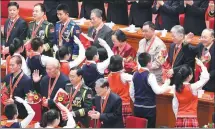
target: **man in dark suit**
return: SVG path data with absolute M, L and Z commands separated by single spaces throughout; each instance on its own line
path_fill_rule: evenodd
M 201 35 L 201 32 L 206 28 L 205 17 L 206 9 L 207 11 L 209 1 L 207 0 L 184 0 L 184 10 L 185 16 L 184 23 L 185 33 L 187 33 L 191 32 L 195 34 L 196 35 Z
M 128 11 L 127 0 L 106 0 L 106 3 L 108 3 L 107 16 L 107 20 L 105 21 L 110 22 L 111 22 L 111 21 L 116 24 L 128 25 Z
M 91 118 L 92 119 L 97 120 L 96 124 L 96 128 L 122 128 L 124 127 L 122 117 L 122 101 L 120 97 L 112 92 L 111 91 L 109 87 L 109 83 L 108 83 L 107 79 L 101 78 L 97 80 L 96 83 L 95 89 L 98 96 L 95 97 L 95 101 L 94 104 L 96 109 L 94 110 L 89 111 L 88 114 Z M 93 124 L 92 126 L 94 126 Z
M 81 0 L 82 2 L 81 10 L 80 14 L 80 18 L 85 17 L 83 18 L 90 19 L 91 11 L 92 10 L 96 8 L 100 9 L 100 11 L 101 9 L 103 13 L 104 12 L 102 15 L 103 20 L 107 19 L 106 18 L 105 14 L 104 1 L 104 0 Z
M 78 10 L 78 0 L 44 0 L 44 3 L 43 3 L 45 7 L 46 11 L 47 20 L 55 25 L 55 23 L 59 20 L 57 16 L 57 11 L 56 9 L 59 4 L 65 4 L 69 6 L 70 7 L 69 10 L 70 17 L 78 18 L 79 13 Z
M 8 90 L 9 95 L 10 98 L 6 100 L 6 104 L 13 104 L 13 103 L 17 104 L 18 111 L 19 113 L 19 118 L 21 119 L 25 119 L 23 118 L 27 117 L 27 112 L 23 105 L 23 104 L 18 103 L 15 101 L 14 103 L 14 96 L 17 96 L 22 98 L 25 99 L 27 92 L 28 94 L 30 90 L 33 90 L 32 84 L 32 80 L 25 74 L 23 72 L 21 68 L 23 62 L 20 56 L 16 55 L 17 56 L 12 56 L 12 58 L 10 60 L 10 65 L 11 73 L 7 75 L 6 76 L 2 81 L 2 83 L 4 83 Z M 12 80 L 12 85 L 10 85 L 10 83 Z
M 94 38 L 94 43 L 93 41 L 92 45 L 98 47 L 96 48 L 101 48 L 101 44 L 100 46 L 99 44 L 98 38 L 100 38 L 104 39 L 111 48 L 113 47 L 113 43 L 111 38 L 112 32 L 111 28 L 110 28 L 103 23 L 102 18 L 102 11 L 98 9 L 93 9 L 91 12 L 91 22 L 93 26 L 88 29 L 88 36 L 92 38 L 93 40 Z
M 2 44 L 4 47 L 3 46 L 4 51 L 9 52 L 9 46 L 13 41 L 14 38 L 18 38 L 23 41 L 24 40 L 26 39 L 27 35 L 28 26 L 26 22 L 20 17 L 19 16 L 19 7 L 18 3 L 14 2 L 10 2 L 8 5 L 8 9 L 9 17 L 5 23 L 4 28 L 4 34 L 5 40 L 3 40 Z
M 179 25 L 175 25 L 171 30 L 171 33 L 173 38 L 173 42 L 170 46 L 168 54 L 167 62 L 169 63 L 170 67 L 167 74 L 173 75 L 171 79 L 171 85 L 175 84 L 174 83 L 174 73 L 177 73 L 178 71 L 181 67 L 182 66 L 186 64 L 191 67 L 193 68 L 194 58 L 190 57 L 189 54 L 193 51 L 189 51 L 189 44 L 187 44 L 183 41 L 187 40 L 185 38 L 185 32 L 183 27 Z
M 157 0 L 154 5 L 153 8 L 153 14 L 157 14 L 156 20 L 155 22 L 156 28 L 157 30 L 161 30 L 165 29 L 169 31 L 174 25 L 178 25 L 179 23 L 179 15 L 183 10 L 183 4 L 179 4 L 181 3 L 180 0 L 168 0 L 164 2 L 163 0 Z
M 153 4 L 154 0 L 137 0 L 131 3 L 130 13 L 129 20 L 129 24 L 133 24 L 137 26 L 138 27 L 142 27 L 143 24 L 147 21 L 152 21 L 152 8 L 151 8 Z

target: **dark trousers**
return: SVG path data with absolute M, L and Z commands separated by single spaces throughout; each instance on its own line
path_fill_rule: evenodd
M 144 118 L 148 120 L 148 123 L 147 128 L 155 128 L 156 122 L 156 108 L 150 108 L 136 107 L 134 105 L 134 116 Z

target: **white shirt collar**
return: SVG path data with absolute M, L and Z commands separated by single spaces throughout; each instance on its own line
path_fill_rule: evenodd
M 207 47 L 206 47 L 209 51 L 210 49 L 213 44 L 213 42 Z
M 183 82 L 183 84 L 191 84 L 188 82 Z
M 92 60 L 88 60 L 86 61 L 92 63 L 96 64 L 96 62 Z
M 41 24 L 40 23 L 43 19 L 43 18 L 38 22 L 36 22 L 37 25 Z
M 55 127 L 48 126 L 45 128 L 53 128 Z
M 60 62 L 69 62 L 66 60 L 60 60 Z
M 18 122 L 18 119 L 13 119 L 15 120 L 7 120 L 8 123 L 14 122 Z
M 150 70 L 146 67 L 140 67 L 143 69 L 148 71 Z

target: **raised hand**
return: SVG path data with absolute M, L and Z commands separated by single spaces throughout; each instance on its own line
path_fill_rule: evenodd
M 200 60 L 197 58 L 195 58 L 196 62 L 196 64 L 200 66 L 204 66 L 204 65 L 201 60 Z
M 14 97 L 17 102 L 21 103 L 25 103 L 26 101 L 20 97 L 16 96 Z
M 78 37 L 74 35 L 74 42 L 77 44 L 81 44 L 81 42 Z
M 185 36 L 185 40 L 183 40 L 187 43 L 190 43 L 192 40 L 194 36 L 194 34 L 190 32 L 190 33 Z
M 98 38 L 99 44 L 103 47 L 108 43 L 104 40 L 100 38 Z
M 39 70 L 34 70 L 33 75 L 32 73 L 32 78 L 34 82 L 39 82 L 41 79 L 42 75 L 39 75 Z

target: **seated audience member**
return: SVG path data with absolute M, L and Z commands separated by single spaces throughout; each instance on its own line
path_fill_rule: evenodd
M 157 30 L 161 30 L 165 29 L 169 31 L 170 31 L 172 27 L 179 24 L 179 15 L 183 10 L 183 4 L 179 3 L 182 1 L 176 0 L 169 0 L 165 1 L 161 0 L 157 0 L 154 5 L 153 8 L 153 14 L 157 14 L 155 21 L 156 29 Z
M 111 49 L 105 41 L 99 38 L 98 40 L 100 45 L 104 47 L 106 50 L 108 54 L 108 58 L 102 62 L 95 63 L 97 62 L 99 58 L 98 55 L 98 51 L 96 47 L 94 46 L 89 47 L 86 51 L 85 53 L 86 59 L 86 65 L 85 63 L 82 67 L 83 73 L 83 77 L 85 84 L 93 90 L 93 91 L 95 95 L 95 82 L 100 78 L 104 77 L 104 72 L 107 67 L 108 67 L 110 60 L 110 59 L 113 54 L 112 50 Z
M 28 102 L 19 97 L 15 96 L 15 101 L 17 101 L 19 103 L 23 104 L 26 110 L 27 110 L 28 116 L 24 118 L 21 122 L 20 121 L 19 123 L 17 118 L 20 113 L 21 113 L 23 112 L 18 112 L 18 110 L 16 104 L 10 104 L 6 105 L 5 110 L 5 114 L 7 118 L 7 121 L 5 126 L 2 126 L 2 128 L 26 128 L 34 117 L 35 113 L 34 111 L 28 103 Z
M 40 126 L 36 125 L 34 125 L 39 127 L 35 127 L 38 128 L 42 127 L 45 128 L 57 128 L 59 127 L 60 119 L 60 114 L 61 116 L 60 112 L 54 109 L 51 109 L 49 110 L 43 114 L 42 118 L 39 124 L 39 125 Z M 59 108 L 63 108 L 66 113 L 68 117 L 68 120 L 66 126 L 62 127 L 65 128 L 75 128 L 76 126 L 75 120 L 74 119 L 71 113 L 69 113 L 69 110 L 64 106 L 60 103 L 57 103 L 57 104 Z
M 202 31 L 206 28 L 205 17 L 206 9 L 207 11 L 209 1 L 207 0 L 197 0 L 199 1 L 193 0 L 184 0 L 184 15 L 185 13 L 184 23 L 185 33 L 187 34 L 191 32 L 196 35 L 198 35 L 200 36 Z
M 66 85 L 65 89 L 67 93 L 73 96 L 74 97 L 70 98 L 69 103 L 67 107 L 74 118 L 76 122 L 81 124 L 81 127 L 88 128 L 89 126 L 89 121 L 87 113 L 91 109 L 92 105 L 92 99 L 94 98 L 93 94 L 92 89 L 85 85 L 84 81 L 82 79 L 83 75 L 83 71 L 82 69 L 78 67 L 75 67 L 70 69 L 69 78 L 71 83 L 70 85 Z M 63 113 L 62 115 L 64 120 L 67 120 L 67 114 Z
M 167 61 L 169 64 L 167 72 L 164 73 L 164 70 L 163 73 L 164 74 L 169 74 L 169 76 L 173 76 L 171 78 L 171 85 L 174 84 L 175 73 L 177 73 L 177 72 L 180 68 L 181 67 L 186 64 L 192 68 L 194 68 L 194 66 L 193 65 L 195 61 L 194 58 L 193 58 L 189 56 L 192 51 L 189 51 L 189 46 L 186 42 L 185 32 L 183 27 L 179 25 L 175 25 L 171 30 L 171 31 L 173 42 L 170 46 L 169 50 L 168 55 Z
M 107 80 L 108 79 L 105 79 L 101 78 L 96 81 L 96 87 L 95 85 L 96 92 L 98 96 L 95 97 L 95 105 L 94 105 L 96 109 L 94 110 L 89 111 L 88 114 L 92 120 L 93 119 L 95 121 L 95 125 L 91 125 L 94 126 L 96 128 L 123 128 L 124 126 L 123 127 L 122 109 L 122 101 L 120 97 L 116 94 L 110 91 L 109 84 Z
M 24 51 L 24 45 L 23 41 L 19 40 L 21 39 L 15 38 L 14 39 L 12 45 L 11 43 L 9 47 L 9 51 L 10 55 L 8 57 L 7 55 L 6 62 L 6 73 L 9 74 L 10 72 L 10 67 L 9 69 L 10 61 L 10 60 L 13 55 L 17 55 L 21 57 L 22 61 L 22 68 L 21 68 L 26 75 L 29 76 L 31 75 L 30 71 L 26 63 L 26 62 L 25 58 L 20 54 Z
M 70 50 L 68 49 L 71 49 L 65 46 L 62 46 L 56 53 L 56 57 L 59 61 L 61 66 L 60 71 L 66 75 L 69 75 L 70 69 L 79 65 L 80 65 L 85 58 L 85 50 L 83 45 L 80 41 L 76 36 L 74 36 L 74 40 L 77 45 L 78 43 L 79 49 L 79 54 L 77 58 L 73 61 L 69 61 L 71 56 Z
M 21 68 L 22 66 L 22 60 L 20 56 L 16 55 L 15 55 L 11 57 L 10 61 L 10 65 L 9 65 L 11 72 L 10 74 L 7 74 L 3 80 L 1 80 L 3 84 L 4 85 L 6 86 L 8 90 L 9 96 L 8 96 L 9 98 L 4 102 L 2 102 L 6 104 L 5 105 L 9 104 L 13 104 L 13 103 L 17 104 L 18 112 L 21 113 L 17 115 L 19 115 L 18 118 L 23 119 L 27 116 L 27 112 L 22 103 L 16 103 L 16 101 L 14 101 L 14 96 L 17 96 L 22 98 L 25 99 L 27 92 L 28 94 L 30 90 L 33 90 L 32 83 L 32 81 L 30 77 L 25 74 Z
M 214 5 L 214 1 L 212 0 L 210 0 L 208 8 L 206 12 L 205 17 L 207 28 L 211 27 L 209 25 L 210 23 L 209 22 L 210 20 L 214 20 L 215 16 Z M 213 22 L 213 24 L 214 24 L 214 23 Z
M 129 91 L 130 87 L 133 83 L 132 82 L 132 78 L 133 76 L 129 74 L 123 72 L 123 58 L 119 55 L 115 55 L 111 57 L 109 66 L 108 67 L 109 71 L 110 69 L 110 75 L 109 73 L 108 78 L 109 86 L 112 92 L 120 96 L 122 100 L 122 113 L 124 126 L 126 127 L 126 120 L 127 116 L 131 116 L 132 114 L 130 95 Z
M 129 20 L 129 24 L 133 24 L 138 27 L 142 27 L 143 24 L 148 21 L 152 21 L 152 6 L 154 2 L 154 0 L 146 0 L 148 1 L 140 0 L 132 0 L 130 10 Z
M 196 64 L 200 66 L 202 71 L 201 74 L 200 80 L 194 83 L 189 83 L 193 76 L 192 71 L 192 69 L 188 66 L 186 65 L 182 66 L 176 74 L 176 76 L 174 90 L 173 106 L 173 110 L 175 114 L 176 120 L 176 122 L 175 127 L 180 128 L 198 128 L 199 126 L 198 120 L 197 117 L 198 94 L 197 95 L 198 90 L 202 88 L 207 82 L 209 79 L 209 74 L 206 67 L 204 65 L 200 60 L 196 58 Z
M 52 57 L 47 57 L 49 56 L 42 55 L 44 49 L 43 48 L 44 41 L 40 38 L 35 38 L 31 40 L 31 44 L 32 50 L 29 55 L 29 56 L 26 61 L 27 63 L 27 65 L 31 72 L 31 77 L 32 75 L 35 70 L 39 70 L 39 73 L 43 76 L 47 75 L 46 74 L 46 69 L 45 69 L 47 62 L 49 62 L 50 59 L 52 59 Z
M 62 46 L 66 46 L 66 47 L 70 48 L 71 52 L 70 52 L 72 56 L 71 60 L 74 60 L 79 54 L 79 49 L 78 44 L 76 44 L 74 40 L 74 36 L 78 37 L 78 39 L 81 32 L 80 28 L 69 16 L 69 9 L 68 5 L 64 4 L 59 4 L 57 8 L 57 15 L 59 19 L 55 26 L 55 44 L 60 47 Z
M 98 48 L 102 47 L 99 43 L 98 38 L 104 39 L 111 48 L 113 47 L 113 44 L 111 38 L 112 32 L 111 28 L 110 28 L 103 23 L 102 18 L 102 14 L 103 12 L 101 10 L 97 9 L 93 9 L 91 12 L 91 17 L 90 15 L 91 22 L 93 26 L 88 29 L 88 36 L 92 38 L 93 40 L 94 38 L 94 43 L 93 41 L 92 45 L 97 47 Z
M 91 11 L 96 8 L 102 10 L 100 11 L 105 12 L 104 4 L 104 0 L 79 0 L 82 1 L 80 16 L 80 18 L 84 18 L 83 17 L 87 19 L 90 19 Z M 102 15 L 102 19 L 105 20 L 106 18 L 106 16 L 104 12 Z
M 161 86 L 159 86 L 155 76 L 151 71 L 152 63 L 150 54 L 149 54 L 145 52 L 143 53 L 141 53 L 138 57 L 138 61 L 141 67 L 142 68 L 139 68 L 137 72 L 134 73 L 133 78 L 133 82 L 134 86 L 132 87 L 131 88 L 131 97 L 134 102 L 134 116 L 138 117 L 145 118 L 148 120 L 148 124 L 147 128 L 155 128 L 156 122 L 156 94 L 162 94 L 171 90 L 171 87 L 167 85 L 171 84 L 170 83 L 170 80 L 166 80 L 164 84 Z
M 127 38 L 127 37 L 123 31 L 119 30 L 117 30 L 117 32 L 116 30 L 112 36 L 112 40 L 114 44 L 114 47 L 112 49 L 114 53 L 114 55 L 119 55 L 124 58 L 124 69 L 127 71 L 125 72 L 131 73 L 133 72 L 135 65 L 136 67 L 136 62 L 135 60 L 136 56 L 136 52 L 129 43 L 126 42 Z
M 156 36 L 155 31 L 155 27 L 154 23 L 150 22 L 145 22 L 143 25 L 142 29 L 143 31 L 143 37 L 144 37 L 139 43 L 139 47 L 137 52 L 137 56 L 141 53 L 146 52 L 150 54 L 151 56 L 152 65 L 150 70 L 154 75 L 155 73 L 156 79 L 160 84 L 163 83 L 162 80 L 162 64 L 164 63 L 163 60 L 160 60 L 160 54 L 161 56 L 163 51 L 167 51 L 166 48 L 166 46 L 162 40 Z M 164 58 L 166 57 L 161 57 Z
M 195 58 L 197 56 L 198 60 L 199 58 L 207 68 L 208 71 L 210 75 L 210 78 L 208 82 L 203 86 L 203 90 L 208 91 L 215 92 L 215 85 L 214 87 L 215 81 L 215 51 L 214 34 L 214 30 L 210 29 L 204 29 L 200 38 L 200 43 L 192 49 L 194 51 L 188 56 Z M 197 65 L 195 65 L 195 74 L 194 78 L 195 82 L 199 80 L 199 77 L 201 72 L 201 68 Z M 194 35 L 190 33 L 189 35 L 191 35 L 188 40 L 191 41 Z
M 128 25 L 128 9 L 127 0 L 106 0 L 106 3 L 108 3 L 107 14 L 107 18 L 106 22 L 111 22 L 111 21 L 116 24 L 127 25 Z

